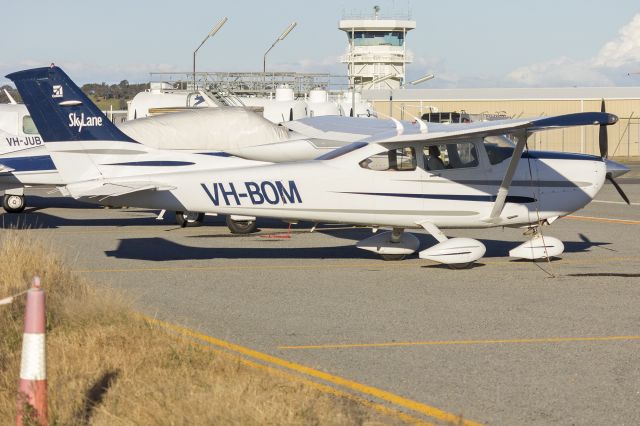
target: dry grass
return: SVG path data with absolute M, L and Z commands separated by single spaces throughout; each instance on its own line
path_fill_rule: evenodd
M 47 344 L 50 424 L 57 425 L 161 425 L 214 424 L 218 425 L 295 424 L 310 425 L 400 423 L 398 419 L 380 417 L 376 411 L 349 398 L 327 394 L 302 381 L 283 374 L 251 366 L 238 357 L 188 344 L 139 318 L 122 298 L 112 292 L 97 289 L 73 274 L 60 258 L 42 243 L 26 240 L 20 232 L 4 230 L 0 242 L 0 298 L 24 290 L 35 272 L 40 275 L 47 295 Z M 24 296 L 17 302 L 0 308 L 0 424 L 11 424 L 15 415 L 15 394 L 19 371 Z

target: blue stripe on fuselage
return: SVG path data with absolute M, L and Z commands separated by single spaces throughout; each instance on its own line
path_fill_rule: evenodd
M 196 163 L 184 161 L 170 161 L 166 160 L 164 161 L 139 161 L 133 162 L 113 163 L 105 164 L 103 165 L 118 166 L 145 166 L 155 167 L 178 166 L 184 166 L 193 165 Z
M 603 161 L 601 157 L 593 155 L 586 154 L 572 153 L 561 152 L 547 151 L 527 151 L 522 153 L 522 158 L 543 159 L 550 159 L 573 160 Z
M 0 158 L 0 164 L 17 172 L 37 171 L 56 170 L 55 166 L 50 156 L 46 155 L 41 156 L 18 157 L 6 158 Z
M 231 154 L 226 152 L 220 151 L 216 152 L 201 152 L 197 154 L 204 155 L 221 157 L 231 157 L 235 156 Z
M 492 195 L 465 195 L 443 194 L 423 194 L 401 193 L 380 193 L 358 192 L 339 192 L 345 194 L 368 195 L 391 197 L 410 198 L 432 199 L 441 200 L 468 201 L 493 202 L 496 200 L 496 196 Z M 520 196 L 507 196 L 507 202 L 516 203 L 531 203 L 536 201 L 535 198 Z

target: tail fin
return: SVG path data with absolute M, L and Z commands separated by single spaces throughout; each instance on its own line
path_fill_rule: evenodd
M 61 69 L 54 66 L 16 72 L 5 76 L 14 82 L 34 122 L 45 142 L 84 141 L 99 140 L 137 143 L 118 129 Z

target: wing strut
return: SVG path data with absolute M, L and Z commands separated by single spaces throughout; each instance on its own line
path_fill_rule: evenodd
M 496 223 L 503 210 L 511 183 L 521 157 L 522 153 L 527 141 L 527 132 L 517 133 L 517 143 L 507 170 L 499 189 L 488 222 Z

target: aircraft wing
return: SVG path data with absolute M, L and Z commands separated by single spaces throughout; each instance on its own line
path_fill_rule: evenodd
M 147 191 L 163 191 L 175 189 L 175 187 L 153 182 L 109 182 L 95 183 L 94 181 L 93 186 L 89 186 L 85 183 L 67 185 L 67 188 L 74 198 L 98 198 L 102 200 L 113 197 L 116 197 L 138 192 Z
M 617 122 L 618 117 L 612 114 L 597 112 L 586 112 L 549 117 L 528 119 L 514 119 L 472 123 L 466 124 L 435 124 L 427 123 L 424 131 L 412 125 L 409 129 L 405 127 L 396 127 L 395 131 L 374 135 L 366 141 L 381 143 L 404 142 L 417 139 L 424 140 L 440 140 L 455 139 L 463 137 L 482 137 L 526 132 L 527 134 L 538 131 L 585 125 L 610 125 Z
M 533 119 L 499 120 L 501 121 L 479 122 L 469 124 L 427 125 L 420 126 L 420 130 L 411 129 L 406 133 L 403 126 L 397 126 L 393 135 L 380 135 L 370 138 L 369 142 L 379 143 L 390 148 L 404 142 L 417 140 L 432 141 L 443 141 L 468 137 L 484 137 L 494 135 L 517 134 L 517 141 L 509 165 L 501 183 L 491 212 L 486 222 L 497 224 L 500 223 L 500 216 L 504 208 L 511 183 L 527 141 L 527 136 L 536 131 L 586 125 L 610 125 L 618 122 L 618 117 L 612 114 L 600 112 L 588 112 Z

